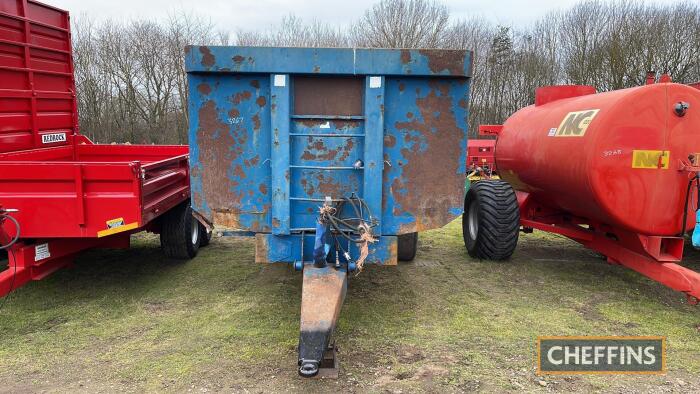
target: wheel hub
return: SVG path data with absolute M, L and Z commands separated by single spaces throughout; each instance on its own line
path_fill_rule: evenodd
M 197 220 L 193 218 L 192 219 L 191 241 L 193 245 L 196 245 L 199 239 L 199 224 Z
M 472 239 L 476 239 L 478 234 L 478 222 L 477 203 L 471 203 L 469 207 L 468 214 L 468 224 L 469 234 Z

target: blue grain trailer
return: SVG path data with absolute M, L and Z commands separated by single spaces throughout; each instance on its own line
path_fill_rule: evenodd
M 189 129 L 192 206 L 201 222 L 255 235 L 256 263 L 287 263 L 303 271 L 299 371 L 302 376 L 316 376 L 323 361 L 345 294 L 348 272 L 362 269 L 363 264 L 396 265 L 398 260 L 411 260 L 416 252 L 417 232 L 443 226 L 462 214 L 467 134 L 468 99 L 472 62 L 470 50 L 414 50 L 189 46 L 185 51 L 189 85 Z

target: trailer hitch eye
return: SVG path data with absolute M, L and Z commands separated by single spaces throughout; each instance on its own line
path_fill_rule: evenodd
M 300 360 L 299 375 L 306 377 L 312 377 L 317 374 L 319 369 L 319 365 L 318 361 L 312 360 Z
M 686 102 L 679 102 L 675 104 L 674 109 L 675 114 L 679 117 L 683 117 L 686 113 L 690 106 L 690 104 Z

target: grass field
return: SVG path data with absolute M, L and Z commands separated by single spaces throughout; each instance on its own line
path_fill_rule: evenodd
M 163 259 L 156 235 L 137 235 L 130 250 L 92 251 L 81 256 L 74 269 L 64 270 L 43 281 L 32 283 L 12 294 L 0 312 L 0 392 L 45 391 L 111 392 L 116 390 L 139 391 L 371 391 L 375 392 L 458 391 L 700 392 L 700 309 L 686 305 L 684 296 L 618 266 L 608 265 L 593 253 L 565 239 L 541 233 L 523 236 L 515 256 L 510 262 L 496 263 L 469 259 L 462 243 L 460 224 L 458 220 L 443 229 L 422 234 L 416 261 L 386 268 L 370 267 L 351 280 L 336 336 L 340 348 L 341 376 L 336 380 L 300 380 L 295 373 L 301 276 L 286 266 L 253 264 L 253 243 L 248 239 L 217 238 L 192 261 L 184 263 Z M 575 335 L 665 335 L 668 339 L 668 374 L 664 376 L 605 376 L 539 377 L 534 374 L 535 340 L 538 335 Z M 700 254 L 691 251 L 686 258 L 692 268 L 700 270 Z

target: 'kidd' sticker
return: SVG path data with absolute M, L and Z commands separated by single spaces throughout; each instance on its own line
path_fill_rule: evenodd
M 67 138 L 65 133 L 52 133 L 48 134 L 43 134 L 42 137 L 42 143 L 44 144 L 48 144 L 60 142 L 66 142 Z
M 120 227 L 124 225 L 124 219 L 122 218 L 115 218 L 117 219 L 108 220 L 106 223 L 108 229 L 112 229 Z
M 583 137 L 585 134 L 588 127 L 599 111 L 599 109 L 591 109 L 589 110 L 577 111 L 568 113 L 557 128 L 554 137 Z
M 102 237 L 114 234 L 131 230 L 138 228 L 138 222 L 126 223 L 124 219 L 120 217 L 106 221 L 106 229 L 97 232 L 97 237 Z

